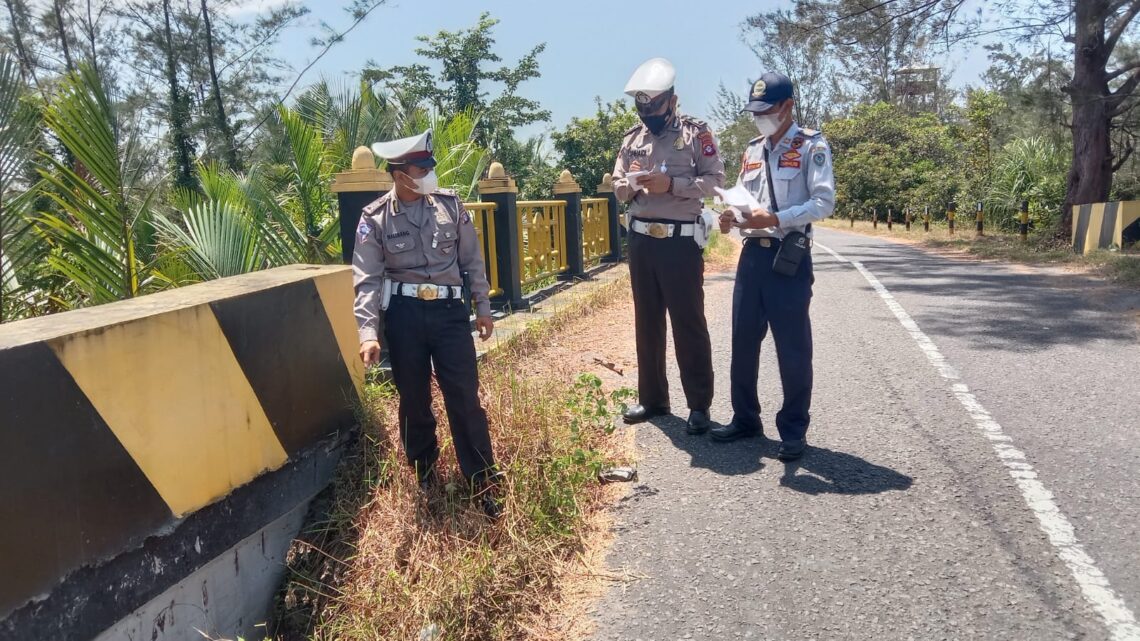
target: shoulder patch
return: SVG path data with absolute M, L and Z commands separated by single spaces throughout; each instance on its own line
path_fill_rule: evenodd
M 700 143 L 702 154 L 707 157 L 716 155 L 717 151 L 713 135 L 708 129 L 700 131 L 697 137 Z

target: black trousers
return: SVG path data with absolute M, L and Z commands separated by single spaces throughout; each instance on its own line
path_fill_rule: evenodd
M 659 239 L 635 232 L 629 234 L 630 271 L 635 313 L 636 346 L 639 372 L 638 387 L 640 403 L 647 407 L 669 407 L 669 391 L 666 370 L 666 312 L 672 326 L 676 357 L 688 406 L 692 410 L 709 411 L 713 395 L 713 371 L 710 339 L 704 313 L 703 271 L 704 264 L 702 251 L 691 237 L 677 236 Z
M 810 254 L 804 258 L 794 276 L 783 276 L 772 271 L 772 265 L 780 244 L 774 240 L 771 247 L 762 247 L 756 240 L 746 240 L 738 265 L 734 290 L 732 315 L 731 396 L 735 422 L 746 428 L 761 429 L 760 408 L 757 391 L 761 345 L 770 327 L 773 335 L 783 393 L 783 404 L 776 416 L 776 425 L 782 440 L 804 439 L 810 420 L 810 408 L 813 384 L 813 345 L 809 311 L 814 278 Z
M 426 301 L 402 296 L 393 296 L 385 315 L 385 334 L 394 381 L 400 396 L 399 413 L 399 434 L 408 459 L 421 477 L 431 468 L 440 454 L 436 433 L 437 422 L 431 407 L 431 377 L 433 365 L 443 397 L 458 460 L 463 474 L 469 480 L 478 480 L 491 471 L 494 461 L 486 414 L 479 401 L 476 359 L 467 310 L 461 301 L 449 300 Z

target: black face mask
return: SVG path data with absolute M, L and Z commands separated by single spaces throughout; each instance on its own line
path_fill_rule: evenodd
M 653 135 L 659 134 L 673 118 L 672 107 L 664 113 L 659 115 L 638 115 L 641 120 Z

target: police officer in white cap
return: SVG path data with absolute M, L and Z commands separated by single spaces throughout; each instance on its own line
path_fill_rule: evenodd
M 714 188 L 724 186 L 724 167 L 708 124 L 678 112 L 674 91 L 675 67 L 663 58 L 652 58 L 636 68 L 624 91 L 634 99 L 641 122 L 626 133 L 613 171 L 615 192 L 619 200 L 629 203 L 629 235 L 630 269 L 635 310 L 636 340 L 639 374 L 639 403 L 625 412 L 625 422 L 636 423 L 671 412 L 666 370 L 666 312 L 671 322 L 682 385 L 690 411 L 686 430 L 691 434 L 702 434 L 710 429 L 709 411 L 713 395 L 713 374 L 710 339 L 704 314 L 703 271 L 703 238 L 707 229 L 700 219 L 703 197 L 715 195 Z
M 788 462 L 800 458 L 805 452 L 813 383 L 813 346 L 809 310 L 814 279 L 811 256 L 812 223 L 828 217 L 834 210 L 835 186 L 830 147 L 821 132 L 802 128 L 794 120 L 794 86 L 788 77 L 777 73 L 766 73 L 750 87 L 749 101 L 743 109 L 752 115 L 760 136 L 752 140 L 745 152 L 738 182 L 754 194 L 761 207 L 748 212 L 725 211 L 720 220 L 723 232 L 736 225 L 745 240 L 736 275 L 732 319 L 731 397 L 734 414 L 731 424 L 712 429 L 711 438 L 724 442 L 763 434 L 757 388 L 760 346 L 770 328 L 775 346 L 784 400 L 774 420 L 781 439 L 777 457 Z
M 489 516 L 498 517 L 500 507 L 495 492 L 496 473 L 486 414 L 479 401 L 476 359 L 469 323 L 469 307 L 464 303 L 463 272 L 469 275 L 470 294 L 476 306 L 476 327 L 483 341 L 493 333 L 487 278 L 475 228 L 460 199 L 452 192 L 438 189 L 430 130 L 420 135 L 373 145 L 374 154 L 386 160 L 396 188 L 365 207 L 358 228 L 353 263 L 361 357 L 366 365 L 378 363 L 380 352 L 378 325 L 382 313 L 393 378 L 400 396 L 399 431 L 406 454 L 425 491 L 434 480 L 439 449 L 436 434 L 436 419 L 431 408 L 431 378 L 433 367 L 442 392 L 459 464 Z

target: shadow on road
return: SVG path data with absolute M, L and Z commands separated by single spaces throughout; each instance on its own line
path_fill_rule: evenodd
M 858 456 L 809 445 L 808 451 L 801 460 L 785 463 L 784 475 L 780 482 L 781 486 L 807 494 L 875 494 L 894 490 L 905 491 L 911 487 L 913 479 L 892 469 L 871 463 Z
M 891 469 L 871 463 L 857 456 L 812 445 L 803 459 L 786 464 L 780 485 L 807 494 L 873 494 L 896 490 L 902 491 L 911 488 L 914 479 Z M 753 474 L 764 468 L 764 458 L 775 459 L 779 442 L 770 439 L 750 438 L 730 443 L 718 443 L 705 436 L 692 436 L 685 433 L 685 420 L 677 415 L 652 419 L 649 424 L 659 430 L 671 440 L 674 446 L 690 455 L 690 466 L 709 470 L 715 473 L 728 476 Z
M 764 440 L 755 438 L 745 439 L 732 443 L 713 443 L 708 436 L 695 436 L 685 433 L 685 419 L 677 416 L 666 416 L 652 419 L 649 423 L 657 428 L 671 440 L 674 446 L 690 455 L 691 459 L 690 467 L 707 469 L 715 473 L 728 476 L 749 474 L 759 471 L 763 466 L 762 460 L 763 455 L 774 456 L 775 452 L 774 446 Z

